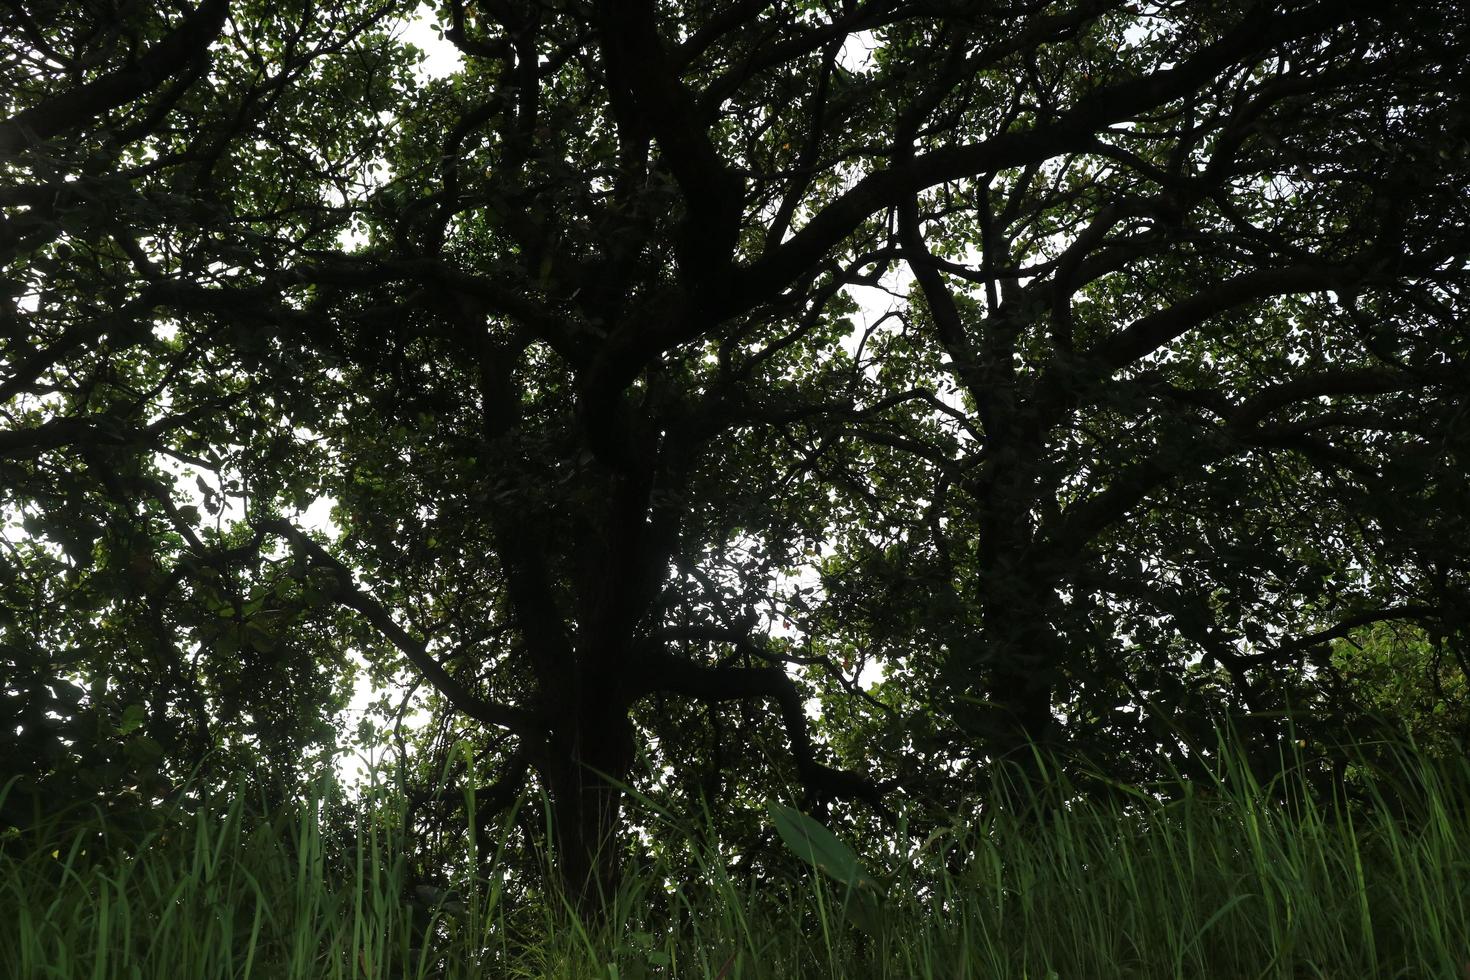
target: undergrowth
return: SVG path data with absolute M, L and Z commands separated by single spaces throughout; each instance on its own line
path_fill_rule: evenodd
M 579 918 L 553 888 L 525 885 L 525 870 L 488 842 L 451 891 L 410 881 L 407 856 L 392 809 L 360 807 L 347 829 L 323 817 L 352 810 L 328 788 L 287 812 L 263 815 L 246 805 L 246 793 L 177 810 L 142 837 L 114 838 L 103 822 L 38 826 L 0 840 L 0 976 L 15 978 L 345 980 L 457 978 L 937 978 L 1264 977 L 1301 978 L 1470 978 L 1470 763 L 1399 751 L 1393 769 L 1363 776 L 1357 801 L 1311 795 L 1288 764 L 1272 783 L 1240 774 L 1205 785 L 1180 783 L 1168 797 L 1132 790 L 1084 802 L 1058 777 L 1041 797 L 998 781 L 982 813 L 914 839 L 900 832 L 890 853 L 864 861 L 808 817 L 775 803 L 768 809 L 800 872 L 754 882 L 731 871 L 730 854 L 689 839 L 692 866 L 643 865 L 608 900 L 608 914 L 592 923 Z M 686 833 L 650 808 L 653 833 Z

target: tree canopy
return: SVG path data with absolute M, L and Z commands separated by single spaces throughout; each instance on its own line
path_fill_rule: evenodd
M 786 788 L 814 811 L 881 820 L 953 806 L 997 764 L 1060 751 L 1128 780 L 1208 765 L 1214 724 L 1237 724 L 1268 757 L 1288 730 L 1329 749 L 1383 713 L 1427 719 L 1430 738 L 1466 736 L 1470 335 L 1464 325 L 1470 233 L 1470 8 L 1453 0 L 1385 4 L 1336 0 L 933 2 L 629 2 L 450 0 L 433 11 L 459 68 L 427 79 L 400 33 L 408 2 L 11 3 L 0 17 L 0 343 L 0 638 L 5 650 L 3 756 L 18 761 L 6 821 L 63 798 L 148 799 L 199 766 L 258 766 L 282 793 L 338 741 L 334 728 L 360 668 L 428 695 L 429 721 L 411 734 L 423 773 L 451 766 L 489 822 L 528 785 L 544 791 L 564 881 L 589 896 L 617 872 L 624 785 L 686 811 L 704 801 L 739 835 Z M 419 791 L 425 820 L 460 797 Z M 331 529 L 302 517 L 316 501 L 331 502 Z

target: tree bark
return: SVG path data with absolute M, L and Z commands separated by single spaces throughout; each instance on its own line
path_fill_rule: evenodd
M 622 869 L 619 835 L 623 789 L 629 779 L 635 755 L 633 729 L 626 704 L 610 704 L 594 694 L 552 736 L 547 762 L 543 770 L 549 796 L 557 872 L 561 887 L 578 912 L 591 919 L 605 914 L 617 889 Z

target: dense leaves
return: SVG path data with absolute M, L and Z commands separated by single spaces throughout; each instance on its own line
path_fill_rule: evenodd
M 202 2 L 196 7 L 45 4 L 4 13 L 0 254 L 6 262 L 0 458 L 6 525 L 0 583 L 6 698 L 20 720 L 0 733 L 31 797 L 154 792 L 199 764 L 259 768 L 280 791 L 329 756 L 358 663 L 392 691 L 373 730 L 396 743 L 420 827 L 449 827 L 468 800 L 486 828 L 528 788 L 543 790 L 518 832 L 531 844 L 548 817 L 563 878 L 590 905 L 643 844 L 619 835 L 626 786 L 687 814 L 705 805 L 757 861 L 764 798 L 787 788 L 813 812 L 895 821 L 924 835 L 997 764 L 1060 751 L 1124 780 L 1207 769 L 1215 724 L 1241 726 L 1268 768 L 1285 737 L 1321 745 L 1323 778 L 1344 776 L 1335 744 L 1364 736 L 1375 717 L 1452 745 L 1465 714 L 1469 335 L 1463 327 L 1470 216 L 1463 4 L 1033 2 L 1029 4 L 459 2 L 433 11 L 459 69 L 431 79 L 396 33 L 410 4 Z M 428 788 L 446 770 L 468 793 Z M 427 722 L 403 725 L 417 696 Z

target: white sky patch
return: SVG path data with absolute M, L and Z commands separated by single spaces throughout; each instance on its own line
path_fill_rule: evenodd
M 394 727 L 395 715 L 392 711 L 386 715 L 371 710 L 372 703 L 388 691 L 390 705 L 398 706 L 415 679 L 406 669 L 384 684 L 375 686 L 366 660 L 357 651 L 350 651 L 348 655 L 357 671 L 353 695 L 343 714 L 344 729 L 335 761 L 336 776 L 344 787 L 361 789 L 375 781 L 381 781 L 394 764 L 397 748 L 390 733 L 388 741 L 382 744 L 364 744 L 357 738 L 356 725 L 371 716 L 376 726 L 391 733 Z M 432 719 L 426 706 L 429 689 L 428 684 L 419 684 L 403 714 L 402 732 L 406 739 Z
M 335 498 L 323 496 L 313 501 L 295 520 L 297 526 L 305 530 L 322 532 L 329 540 L 335 542 L 340 538 L 341 530 L 330 517 L 337 504 Z
M 452 76 L 463 69 L 463 60 L 457 48 L 442 36 L 443 29 L 433 8 L 426 4 L 420 6 L 406 25 L 400 36 L 402 40 L 413 45 L 425 54 L 425 59 L 415 67 L 415 74 L 424 82 Z
M 897 266 L 885 276 L 880 286 L 849 285 L 844 290 L 859 306 L 859 310 L 854 319 L 856 329 L 845 338 L 843 344 L 849 355 L 856 356 L 857 348 L 867 330 L 893 311 L 902 311 L 907 305 L 906 297 L 913 279 L 912 271 L 905 263 Z
M 847 36 L 836 59 L 839 66 L 853 73 L 865 73 L 873 64 L 873 54 L 879 43 L 873 31 L 861 31 Z
M 153 463 L 173 478 L 174 499 L 197 509 L 205 522 L 222 529 L 245 518 L 245 500 L 238 495 L 222 493 L 222 479 L 232 476 L 228 471 L 218 474 L 213 470 L 200 467 L 163 453 L 154 452 Z M 206 496 L 210 496 L 218 510 L 213 514 L 206 505 Z M 207 495 L 204 487 L 213 492 Z

